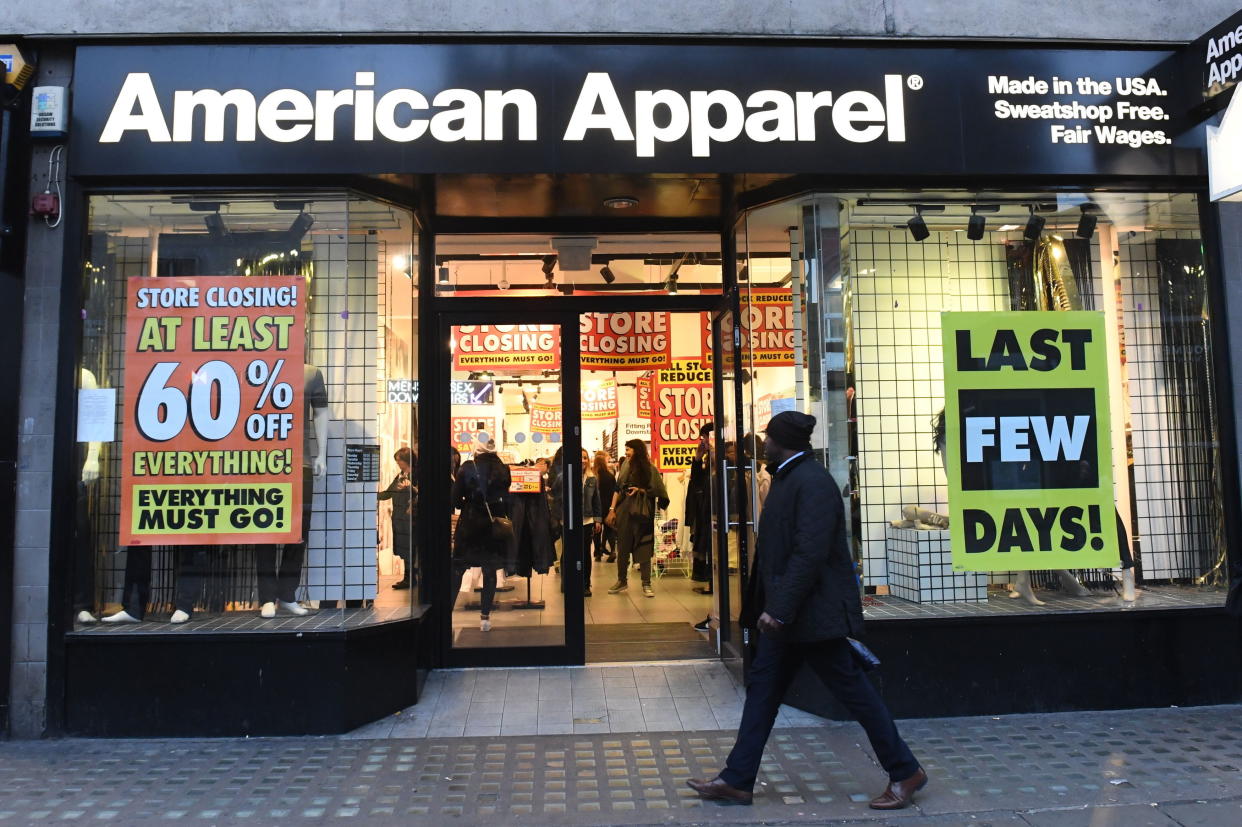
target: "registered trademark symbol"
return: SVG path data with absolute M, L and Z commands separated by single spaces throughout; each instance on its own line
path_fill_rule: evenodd
M 919 75 L 912 75 L 908 77 L 907 82 L 908 87 L 912 90 L 920 90 L 923 86 L 923 78 Z

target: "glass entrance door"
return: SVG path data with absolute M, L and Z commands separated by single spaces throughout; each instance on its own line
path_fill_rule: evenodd
M 445 597 L 451 663 L 465 665 L 581 663 L 583 659 L 581 550 L 583 542 L 580 487 L 582 482 L 577 319 L 561 312 L 539 316 L 489 313 L 484 316 L 451 313 L 441 319 L 441 339 L 449 349 L 433 400 L 448 443 L 450 473 L 437 497 L 449 593 Z

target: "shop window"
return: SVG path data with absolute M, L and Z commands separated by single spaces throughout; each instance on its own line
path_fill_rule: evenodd
M 73 562 L 75 631 L 86 633 L 163 631 L 301 631 L 409 618 L 421 603 L 413 530 L 417 517 L 417 425 L 418 413 L 415 224 L 409 212 L 342 192 L 172 195 L 100 195 L 91 197 L 83 296 L 78 431 L 81 474 L 76 512 Z
M 1165 608 L 1222 603 L 1226 578 L 1218 402 L 1210 306 L 1196 200 L 1192 194 L 938 193 L 818 194 L 767 207 L 746 215 L 738 228 L 744 333 L 740 354 L 749 434 L 773 414 L 791 406 L 818 416 L 815 448 L 845 493 L 851 540 L 873 618 L 945 613 L 1092 611 L 1126 607 Z M 1116 517 L 1136 565 L 1032 572 L 954 570 L 942 517 L 949 514 L 948 479 L 935 432 L 945 405 L 945 358 L 941 313 L 957 311 L 993 311 L 1017 314 L 1037 310 L 1084 310 L 1102 313 L 1106 344 L 1111 466 Z

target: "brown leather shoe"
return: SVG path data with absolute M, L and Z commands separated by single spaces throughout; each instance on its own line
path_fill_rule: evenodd
M 697 779 L 687 779 L 687 785 L 705 799 L 712 800 L 721 800 L 736 804 L 749 805 L 754 801 L 752 792 L 736 789 L 717 777 L 709 781 Z
M 915 793 L 925 787 L 928 781 L 928 776 L 921 767 L 915 774 L 901 781 L 890 782 L 884 793 L 870 802 L 870 808 L 880 810 L 896 810 L 905 808 L 911 804 Z

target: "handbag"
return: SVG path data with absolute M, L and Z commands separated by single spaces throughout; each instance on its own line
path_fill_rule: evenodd
M 503 516 L 497 517 L 491 511 L 487 496 L 487 491 L 489 479 L 486 477 L 482 480 L 481 491 L 484 506 L 490 522 L 490 537 L 493 541 L 506 543 L 515 538 L 514 528 L 511 518 Z
M 851 637 L 847 637 L 846 639 L 851 648 L 851 653 L 861 669 L 865 672 L 871 672 L 882 664 L 880 660 L 863 642 Z

